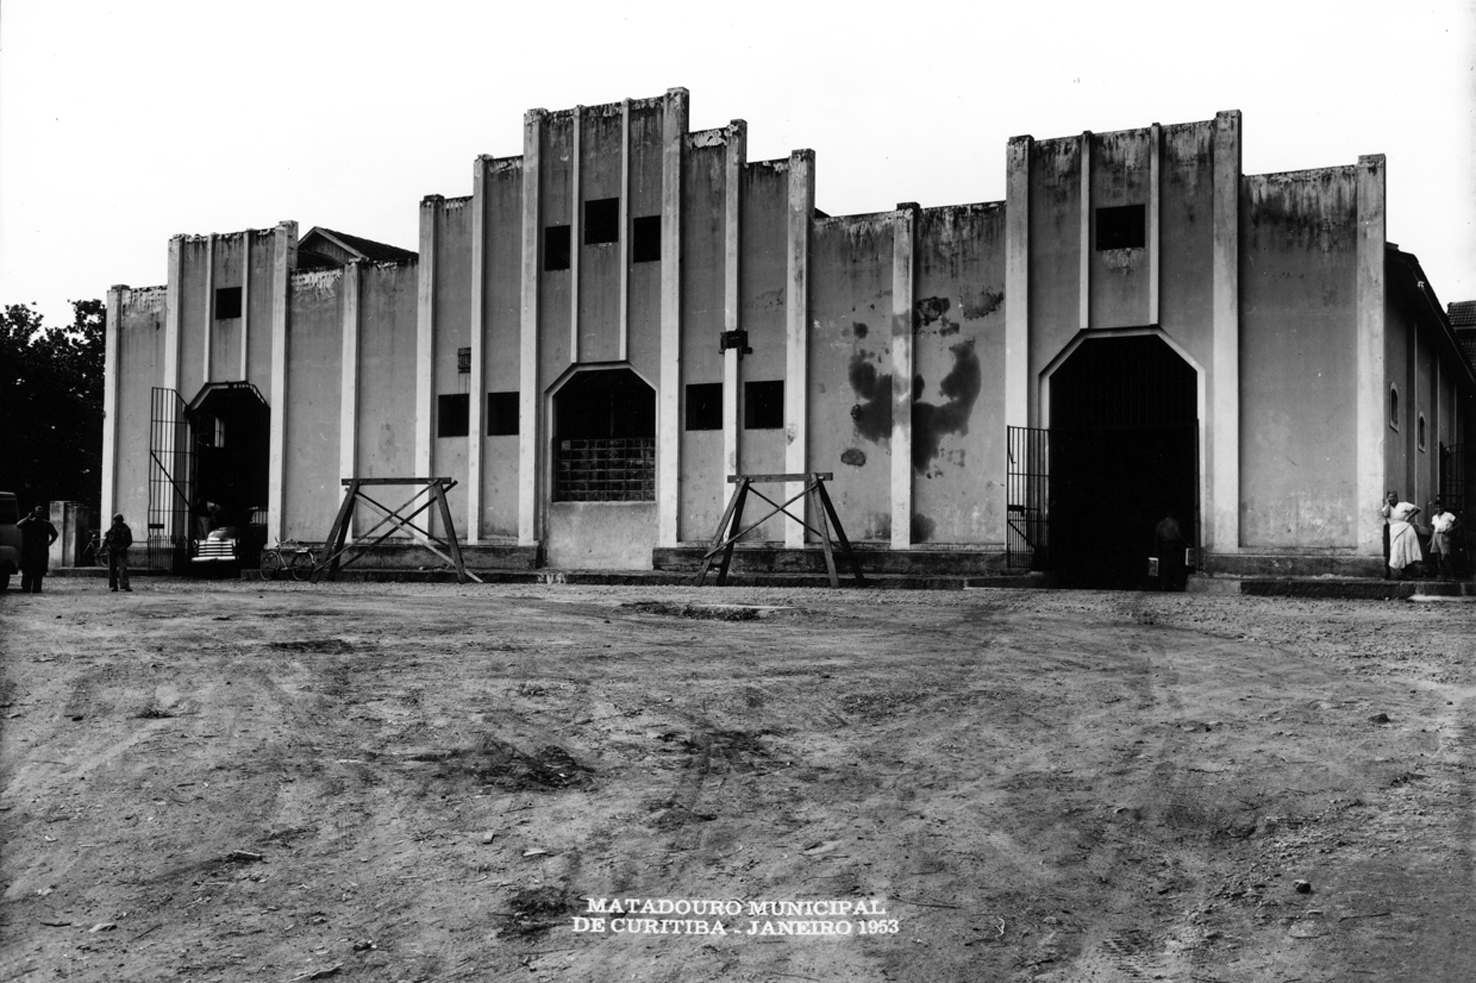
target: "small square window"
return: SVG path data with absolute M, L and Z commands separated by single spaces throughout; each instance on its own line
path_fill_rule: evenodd
M 544 271 L 565 270 L 570 269 L 571 251 L 571 231 L 569 225 L 555 225 L 546 227 L 544 238 Z
M 242 288 L 237 286 L 217 288 L 214 296 L 215 319 L 239 318 L 242 313 Z
M 720 430 L 722 426 L 722 383 L 706 383 L 704 384 L 687 384 L 686 389 L 686 430 Z
M 584 224 L 584 244 L 610 243 L 619 241 L 620 221 L 619 197 L 585 201 Z
M 515 435 L 519 433 L 520 410 L 518 391 L 506 391 L 487 393 L 487 435 Z
M 744 429 L 781 429 L 784 424 L 784 381 L 746 382 L 744 393 Z
M 631 261 L 636 263 L 657 261 L 661 260 L 661 215 L 635 217 L 633 221 L 631 252 Z
M 443 394 L 438 397 L 437 420 L 437 437 L 463 437 L 469 434 L 469 395 L 464 393 L 456 394 Z
M 1097 208 L 1096 213 L 1096 249 L 1101 250 L 1145 247 L 1145 205 L 1138 204 L 1122 206 Z

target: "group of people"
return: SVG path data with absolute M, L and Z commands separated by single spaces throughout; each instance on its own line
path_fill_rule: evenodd
M 1400 501 L 1397 491 L 1390 489 L 1380 510 L 1385 520 L 1384 532 L 1385 578 L 1402 579 L 1416 572 L 1425 573 L 1424 566 L 1428 563 L 1441 580 L 1455 577 L 1455 560 L 1457 517 L 1445 509 L 1439 500 L 1433 501 L 1428 526 L 1422 529 L 1415 521 L 1423 511 L 1410 502 Z M 1422 534 L 1429 537 L 1429 558 L 1427 562 L 1421 543 Z
M 15 524 L 21 535 L 20 566 L 22 593 L 42 594 L 43 581 L 48 569 L 50 547 L 59 537 L 58 531 L 48 518 L 44 506 L 36 506 L 30 514 Z M 110 590 L 130 592 L 127 558 L 133 539 L 130 527 L 126 523 L 122 513 L 113 516 L 113 522 L 102 538 L 101 553 L 107 557 Z

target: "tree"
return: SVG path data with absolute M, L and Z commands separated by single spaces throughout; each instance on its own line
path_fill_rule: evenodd
M 41 315 L 29 305 L 7 305 L 0 317 L 0 489 L 16 493 L 22 511 L 54 501 L 81 501 L 96 511 L 100 507 L 106 310 L 101 300 L 73 301 L 73 324 L 63 328 L 45 326 Z

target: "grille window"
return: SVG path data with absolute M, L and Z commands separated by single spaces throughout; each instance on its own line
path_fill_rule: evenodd
M 628 368 L 577 373 L 555 396 L 554 484 L 553 500 L 564 502 L 638 502 L 655 500 L 655 391 Z

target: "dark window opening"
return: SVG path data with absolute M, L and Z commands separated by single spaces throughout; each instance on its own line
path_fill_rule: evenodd
M 487 394 L 487 432 L 489 436 L 518 434 L 520 417 L 519 393 L 515 391 L 507 392 L 491 392 Z
M 438 399 L 437 418 L 437 437 L 463 437 L 469 434 L 469 395 L 465 393 L 439 395 Z
M 744 429 L 781 429 L 784 424 L 784 381 L 746 382 L 744 392 Z
M 628 368 L 577 373 L 555 396 L 555 436 L 554 501 L 616 502 L 655 500 L 656 410 L 654 390 Z
M 224 287 L 215 289 L 215 319 L 239 318 L 242 313 L 242 287 Z
M 636 263 L 657 261 L 661 260 L 661 215 L 637 217 L 633 219 L 631 255 L 631 260 Z
M 1391 388 L 1389 402 L 1389 426 L 1396 431 L 1399 429 L 1399 396 L 1397 388 Z
M 1096 250 L 1133 248 L 1145 247 L 1145 205 L 1138 204 L 1122 206 L 1097 208 L 1096 213 Z
M 701 430 L 718 430 L 722 428 L 722 383 L 707 383 L 703 384 L 687 384 L 686 389 L 686 406 L 685 429 L 690 431 Z
M 544 237 L 544 271 L 566 270 L 571 268 L 571 233 L 569 225 L 555 225 L 546 227 Z
M 619 241 L 620 223 L 620 210 L 618 198 L 593 199 L 585 202 L 584 223 L 584 244 L 610 243 Z
M 1426 422 L 1423 414 L 1419 414 L 1417 421 L 1417 444 L 1420 451 L 1426 450 Z

